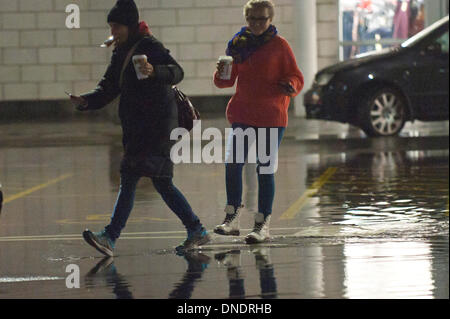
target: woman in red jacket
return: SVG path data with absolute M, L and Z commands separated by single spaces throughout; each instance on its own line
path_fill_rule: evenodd
M 275 191 L 273 161 L 277 156 L 277 150 L 288 122 L 288 109 L 290 98 L 295 96 L 302 90 L 304 83 L 303 76 L 296 63 L 294 55 L 287 41 L 277 34 L 277 29 L 271 23 L 274 16 L 274 4 L 268 0 L 250 0 L 244 7 L 244 15 L 248 24 L 237 33 L 228 44 L 226 54 L 233 57 L 231 79 L 221 79 L 220 75 L 225 65 L 219 61 L 214 77 L 214 82 L 217 87 L 222 88 L 232 87 L 237 80 L 236 92 L 230 100 L 226 112 L 228 121 L 232 124 L 233 133 L 227 146 L 226 175 L 227 204 L 225 208 L 226 216 L 223 223 L 215 227 L 214 232 L 223 235 L 239 235 L 239 216 L 241 208 L 242 194 L 242 171 L 244 163 L 239 158 L 239 152 L 237 140 L 243 131 L 248 133 L 255 132 L 258 161 L 257 167 L 259 192 L 258 197 L 258 212 L 255 216 L 254 230 L 245 237 L 246 243 L 258 243 L 269 239 L 269 225 Z M 259 151 L 264 145 L 266 150 L 271 150 L 269 161 L 263 162 Z M 248 139 L 244 145 L 244 157 L 247 157 L 251 143 Z

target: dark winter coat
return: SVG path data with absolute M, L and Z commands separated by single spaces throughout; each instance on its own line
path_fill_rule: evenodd
M 112 101 L 120 94 L 119 114 L 123 132 L 123 144 L 125 152 L 121 167 L 121 172 L 135 173 L 142 176 L 157 177 L 173 177 L 173 164 L 170 159 L 170 149 L 174 142 L 170 140 L 170 132 L 178 126 L 178 120 L 177 107 L 171 87 L 181 81 L 184 75 L 182 68 L 171 56 L 168 51 L 154 36 L 146 36 L 140 42 L 133 55 L 145 54 L 149 63 L 153 65 L 155 73 L 153 77 L 142 80 L 138 80 L 131 58 L 124 72 L 122 88 L 119 88 L 119 80 L 122 67 L 129 50 L 140 38 L 128 41 L 123 47 L 117 47 L 113 52 L 110 64 L 104 76 L 99 83 L 96 89 L 82 96 L 88 101 L 88 109 L 100 109 Z

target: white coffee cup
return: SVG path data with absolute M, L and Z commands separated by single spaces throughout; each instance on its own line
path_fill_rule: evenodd
M 143 74 L 140 70 L 140 67 L 144 65 L 147 61 L 147 56 L 145 55 L 134 55 L 132 58 L 132 60 L 137 76 L 138 79 L 140 80 L 148 78 L 148 75 Z
M 228 80 L 231 78 L 232 66 L 233 58 L 230 56 L 220 56 L 219 59 L 219 63 L 223 63 L 224 65 L 224 66 L 221 73 L 219 74 L 219 78 L 224 80 Z

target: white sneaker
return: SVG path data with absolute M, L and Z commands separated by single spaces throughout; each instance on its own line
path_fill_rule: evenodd
M 265 218 L 264 219 L 264 214 L 260 213 L 256 213 L 258 214 L 255 214 L 255 222 L 254 227 L 252 232 L 245 237 L 245 240 L 247 244 L 255 244 L 264 242 L 268 240 L 269 240 L 270 236 L 269 231 L 269 227 L 271 215 L 270 215 Z
M 243 207 L 242 205 L 240 206 L 235 210 L 234 206 L 230 205 L 226 205 L 225 209 L 226 215 L 226 216 L 222 224 L 218 225 L 214 228 L 214 232 L 221 235 L 228 235 L 239 236 L 240 233 L 239 228 L 239 216 L 241 211 Z

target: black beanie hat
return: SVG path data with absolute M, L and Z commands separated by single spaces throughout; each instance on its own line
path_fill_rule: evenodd
M 118 0 L 115 5 L 110 11 L 107 18 L 108 23 L 112 22 L 121 24 L 130 27 L 134 27 L 138 25 L 139 21 L 139 15 L 137 7 L 133 0 Z

